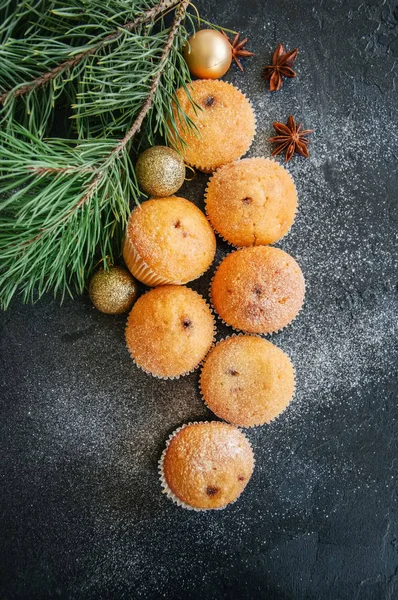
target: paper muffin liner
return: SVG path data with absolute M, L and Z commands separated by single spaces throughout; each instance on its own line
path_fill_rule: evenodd
M 170 284 L 175 285 L 183 285 L 186 281 L 178 281 L 162 277 L 156 274 L 148 265 L 137 251 L 127 234 L 124 239 L 123 248 L 123 257 L 127 267 L 134 277 L 142 283 L 150 287 L 153 287 Z
M 164 462 L 167 451 L 171 441 L 179 432 L 189 426 L 205 424 L 212 422 L 210 421 L 193 421 L 182 425 L 170 434 L 166 442 L 166 445 L 162 453 L 158 463 L 158 471 L 163 493 L 177 505 L 183 508 L 197 512 L 218 511 L 223 510 L 233 504 L 239 499 L 245 488 L 242 491 L 236 499 L 222 507 L 210 508 L 200 508 L 194 507 L 186 503 L 176 496 L 169 486 L 164 473 Z M 255 459 L 253 448 L 247 436 L 242 432 L 252 451 L 253 457 L 253 471 L 254 473 Z M 237 427 L 235 428 L 239 429 L 241 428 Z
M 293 369 L 294 383 L 293 393 L 289 402 L 285 408 L 273 418 L 268 421 L 251 425 L 246 425 L 238 424 L 228 421 L 213 411 L 213 410 L 207 403 L 204 397 L 201 382 L 201 377 L 205 360 L 202 361 L 202 369 L 199 377 L 199 381 L 198 385 L 201 398 L 206 407 L 216 416 L 226 423 L 233 425 L 238 428 L 247 429 L 251 429 L 264 426 L 269 425 L 281 416 L 288 408 L 295 398 L 296 392 L 296 369 L 289 355 L 282 349 L 275 345 L 277 347 L 286 355 Z M 226 340 L 236 337 L 245 337 L 249 336 L 258 337 L 264 339 L 260 334 L 254 333 L 239 332 L 224 337 L 216 343 L 217 345 Z
M 273 242 L 268 244 L 253 244 L 246 246 L 240 246 L 235 244 L 226 238 L 217 230 L 212 222 L 208 213 L 207 203 L 207 199 L 209 187 L 211 181 L 214 176 L 218 171 L 231 164 L 238 163 L 243 160 L 260 159 L 268 160 L 276 163 L 277 164 L 281 164 L 272 157 L 256 156 L 254 157 L 240 158 L 226 165 L 223 165 L 219 167 L 214 171 L 207 184 L 205 189 L 204 202 L 204 208 L 206 216 L 210 224 L 215 232 L 222 240 L 235 249 L 238 249 L 248 247 L 254 247 L 258 245 L 266 245 L 273 246 L 278 243 L 287 236 L 290 232 L 295 222 L 297 216 L 298 210 L 298 202 L 294 214 L 293 222 L 283 236 L 282 236 Z M 288 174 L 292 180 L 297 194 L 297 189 L 293 178 L 289 171 L 282 165 L 280 165 Z
M 219 267 L 223 261 L 229 254 L 228 254 L 222 258 L 218 264 L 210 281 L 208 292 L 210 306 L 213 312 L 216 316 L 218 320 L 226 326 L 232 328 L 234 332 L 239 333 L 250 335 L 258 335 L 261 337 L 271 337 L 289 327 L 298 317 L 301 313 L 303 309 L 305 304 L 306 292 L 306 281 L 303 273 L 304 285 L 304 295 L 302 304 L 299 310 L 293 319 L 283 326 L 276 330 L 269 332 L 254 332 L 242 329 L 237 328 L 232 325 L 224 320 L 219 314 L 216 308 L 215 308 L 212 296 L 212 288 L 214 279 Z M 246 248 L 244 247 L 238 248 L 238 250 Z
M 239 91 L 242 94 L 249 104 L 252 110 L 254 121 L 254 130 L 250 142 L 244 152 L 237 157 L 232 161 L 227 162 L 222 165 L 210 166 L 206 166 L 191 162 L 189 164 L 198 170 L 204 173 L 208 174 L 212 173 L 222 166 L 238 160 L 244 156 L 249 150 L 253 142 L 257 132 L 257 118 L 255 110 L 253 105 L 251 101 L 241 89 L 237 86 L 224 81 L 222 82 L 233 87 Z
M 132 353 L 126 341 L 126 347 L 135 366 L 148 375 L 161 380 L 176 380 L 180 378 L 188 375 L 195 372 L 203 363 L 209 352 L 214 348 L 216 341 L 216 337 L 217 331 L 215 313 L 211 305 L 206 300 L 203 296 L 194 290 L 193 291 L 199 296 L 203 299 L 206 305 L 210 310 L 213 321 L 213 333 L 212 342 L 204 357 L 200 360 L 196 366 L 189 370 L 185 372 L 181 373 L 177 375 L 168 376 L 164 376 L 156 374 L 150 371 L 143 366 L 138 363 Z M 144 296 L 152 291 L 150 290 L 141 295 Z M 125 327 L 125 332 L 127 331 L 128 321 Z M 126 340 L 126 333 L 125 338 Z

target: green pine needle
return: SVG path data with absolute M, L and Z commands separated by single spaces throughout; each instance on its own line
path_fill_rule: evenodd
M 83 291 L 92 269 L 102 259 L 105 265 L 118 258 L 131 203 L 139 203 L 140 194 L 130 156 L 133 143 L 140 144 L 140 135 L 149 144 L 155 143 L 158 135 L 182 145 L 171 108 L 176 89 L 189 83 L 190 75 L 180 51 L 194 28 L 194 16 L 187 13 L 188 0 L 108 0 L 105 4 L 94 0 L 70 0 L 67 9 L 61 0 L 0 0 L 0 307 L 7 308 L 15 294 L 20 293 L 24 301 L 34 301 L 50 291 L 61 296 Z M 63 120 L 68 138 L 60 139 L 52 136 Z M 173 10 L 173 19 L 163 16 Z M 183 115 L 189 128 L 193 124 Z

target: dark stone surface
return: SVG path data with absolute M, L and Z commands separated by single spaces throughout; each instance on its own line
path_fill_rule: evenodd
M 314 130 L 309 161 L 297 157 L 288 165 L 299 189 L 300 209 L 292 233 L 279 245 L 299 259 L 309 284 L 305 308 L 293 325 L 272 339 L 292 356 L 297 372 L 297 394 L 291 406 L 275 423 L 248 432 L 257 460 L 255 473 L 240 501 L 223 512 L 198 513 L 180 510 L 161 494 L 156 467 L 166 436 L 187 420 L 211 418 L 198 395 L 197 374 L 170 383 L 153 379 L 134 368 L 124 344 L 124 317 L 109 317 L 95 312 L 87 298 L 66 301 L 62 307 L 48 297 L 33 307 L 15 303 L 1 317 L 1 572 L 0 599 L 92 598 L 326 600 L 392 600 L 398 597 L 397 415 L 397 336 L 398 116 L 397 112 L 398 6 L 395 0 L 348 0 L 287 2 L 283 0 L 222 2 L 198 1 L 202 16 L 247 34 L 256 57 L 246 61 L 244 76 L 233 67 L 226 78 L 248 93 L 258 118 L 257 136 L 249 155 L 269 155 L 273 120 L 285 120 L 290 113 Z M 271 96 L 260 74 L 278 41 L 289 49 L 300 46 L 296 80 L 286 82 L 281 92 Z M 200 175 L 183 193 L 202 207 L 206 177 Z M 205 294 L 212 272 L 191 286 Z M 219 242 L 218 259 L 228 248 Z M 220 325 L 219 338 L 229 332 Z

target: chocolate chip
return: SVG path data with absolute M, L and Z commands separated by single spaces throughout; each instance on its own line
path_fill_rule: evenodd
M 219 488 L 211 486 L 208 486 L 206 489 L 206 494 L 211 497 L 217 494 L 220 490 Z
M 260 286 L 256 286 L 253 290 L 253 291 L 257 296 L 261 296 L 263 290 L 262 289 Z
M 191 320 L 188 318 L 184 318 L 182 322 L 183 327 L 186 329 L 191 329 L 193 325 Z
M 244 481 L 245 479 L 246 478 L 242 475 L 239 475 L 238 478 L 239 481 Z
M 252 198 L 248 197 L 246 197 L 242 199 L 242 203 L 246 205 L 250 205 L 252 202 L 253 201 Z
M 239 373 L 235 369 L 231 368 L 229 370 L 228 368 L 227 374 L 231 375 L 232 376 L 237 376 Z
M 174 223 L 174 227 L 177 229 L 181 229 L 182 225 L 180 220 L 179 220 Z M 188 234 L 186 231 L 182 231 L 182 237 L 185 238 L 189 235 Z
M 209 107 L 213 106 L 215 102 L 215 98 L 212 96 L 208 96 L 205 101 L 204 105 L 207 107 Z

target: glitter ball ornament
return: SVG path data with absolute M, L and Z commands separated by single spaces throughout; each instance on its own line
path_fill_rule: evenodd
M 174 150 L 165 146 L 154 146 L 145 151 L 139 156 L 136 166 L 136 174 L 138 182 L 143 191 L 151 196 L 160 197 L 166 197 L 170 196 L 180 189 L 185 179 L 185 165 L 181 156 Z
M 228 39 L 218 31 L 210 29 L 203 29 L 194 34 L 188 41 L 184 48 L 184 56 L 191 74 L 197 78 L 206 79 L 217 79 L 223 76 L 228 70 L 232 61 L 232 50 L 231 45 Z
M 137 282 L 134 278 L 125 268 L 117 266 L 112 266 L 107 272 L 102 268 L 97 271 L 91 278 L 89 286 L 89 292 L 90 298 L 95 307 L 100 311 L 107 314 L 121 314 L 126 312 L 132 307 L 138 296 L 138 286 Z

